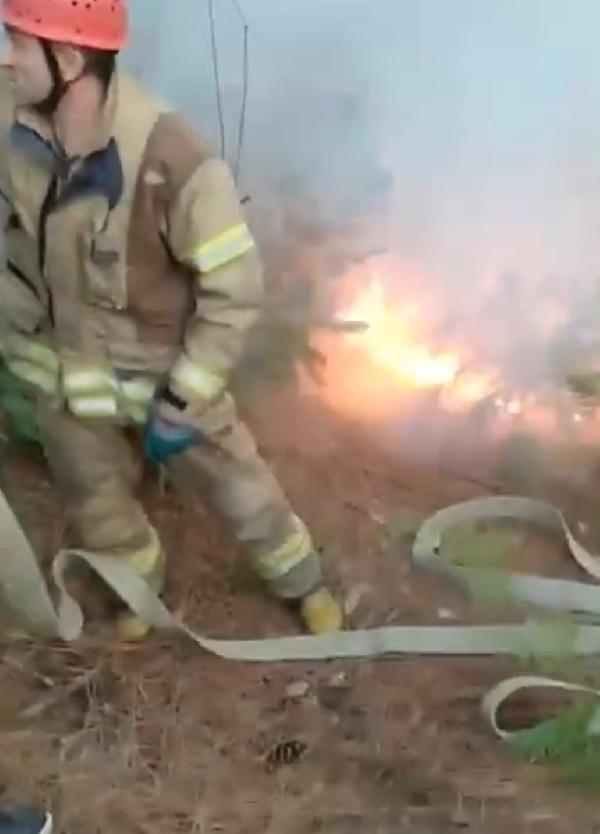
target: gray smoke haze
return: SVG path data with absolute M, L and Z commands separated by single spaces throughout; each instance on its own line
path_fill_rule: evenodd
M 250 25 L 250 88 L 241 185 L 256 204 L 286 183 L 295 182 L 316 201 L 321 215 L 333 220 L 373 212 L 389 245 L 424 273 L 423 296 L 436 298 L 440 329 L 450 337 L 469 334 L 485 357 L 500 359 L 516 373 L 546 373 L 540 342 L 547 344 L 550 319 L 560 331 L 568 320 L 595 330 L 600 257 L 600 8 L 594 0 L 452 0 L 239 0 Z M 147 84 L 165 94 L 215 140 L 218 135 L 206 3 L 195 0 L 133 0 L 134 42 L 127 62 Z M 231 0 L 215 0 L 229 154 L 234 152 L 242 85 L 240 19 Z M 377 196 L 393 180 L 383 216 Z M 403 289 L 400 277 L 394 289 L 400 299 Z
M 415 264 L 423 277 L 419 292 L 438 315 L 438 332 L 447 339 L 471 339 L 482 357 L 503 362 L 515 375 L 549 374 L 547 350 L 550 330 L 569 341 L 584 329 L 593 338 L 600 336 L 600 74 L 600 5 L 590 0 L 408 0 L 236 0 L 250 27 L 250 84 L 240 189 L 253 197 L 249 212 L 260 218 L 263 207 L 293 188 L 311 199 L 320 218 L 335 224 L 358 214 L 373 220 L 362 226 L 366 250 L 382 240 L 405 260 Z M 124 62 L 151 88 L 164 95 L 216 143 L 218 132 L 207 0 L 130 0 L 134 35 Z M 229 159 L 235 157 L 242 88 L 242 26 L 235 0 L 214 0 Z M 400 274 L 393 288 L 400 300 L 406 288 Z

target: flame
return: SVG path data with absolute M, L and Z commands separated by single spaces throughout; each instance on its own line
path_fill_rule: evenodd
M 395 308 L 387 301 L 381 279 L 373 278 L 367 286 L 361 291 L 345 314 L 346 318 L 367 322 L 369 328 L 364 334 L 352 338 L 360 339 L 363 346 L 374 363 L 389 370 L 399 383 L 421 388 L 437 387 L 450 384 L 455 380 L 460 369 L 461 361 L 457 353 L 449 351 L 435 352 L 424 344 L 415 341 L 410 319 L 416 318 L 416 307 L 410 306 L 403 312 Z
M 497 385 L 497 381 L 491 372 L 479 371 L 467 371 L 459 374 L 451 385 L 445 387 L 440 394 L 440 403 L 445 410 L 454 413 L 459 413 L 485 400 L 493 395 Z
M 487 425 L 490 433 L 510 431 L 518 426 L 531 428 L 547 436 L 577 429 L 579 437 L 600 433 L 600 421 L 578 409 L 564 390 L 516 390 L 498 368 L 490 368 L 478 363 L 466 345 L 436 347 L 428 338 L 427 315 L 422 311 L 429 306 L 425 298 L 422 307 L 411 301 L 399 304 L 388 295 L 385 282 L 386 267 L 374 273 L 363 268 L 344 276 L 341 287 L 346 296 L 343 318 L 368 324 L 366 331 L 346 334 L 341 346 L 336 342 L 323 343 L 329 357 L 327 396 L 336 408 L 364 417 L 402 412 L 408 417 L 423 413 L 423 396 L 427 397 L 428 408 L 437 408 L 450 415 L 470 414 L 477 406 L 484 406 Z M 415 298 L 419 276 L 402 273 L 403 284 L 409 297 Z M 394 275 L 399 269 L 391 265 Z

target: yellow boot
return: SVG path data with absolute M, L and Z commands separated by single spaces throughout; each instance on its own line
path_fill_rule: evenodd
M 162 591 L 164 585 L 166 569 L 166 560 L 155 531 L 151 545 L 128 558 L 129 563 L 137 575 L 144 579 L 152 591 L 158 594 Z M 151 632 L 152 626 L 140 619 L 133 611 L 128 610 L 118 613 L 116 624 L 117 637 L 122 642 L 140 642 Z
M 117 637 L 119 642 L 128 643 L 140 642 L 151 632 L 151 626 L 145 622 L 132 612 L 123 612 L 117 616 L 116 627 Z
M 300 607 L 300 613 L 304 624 L 309 633 L 316 635 L 334 632 L 341 630 L 343 625 L 343 613 L 341 607 L 332 594 L 327 588 L 323 587 L 310 593 L 301 600 Z

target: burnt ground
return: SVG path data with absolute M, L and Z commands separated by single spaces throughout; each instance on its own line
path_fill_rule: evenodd
M 183 637 L 158 634 L 136 649 L 116 646 L 107 625 L 97 621 L 78 644 L 49 646 L 5 640 L 0 655 L 0 789 L 6 800 L 45 801 L 54 811 L 61 831 L 76 834 L 182 832 L 248 834 L 439 834 L 457 831 L 563 834 L 575 816 L 579 833 L 600 832 L 600 809 L 594 797 L 559 782 L 549 768 L 524 763 L 494 738 L 478 711 L 481 695 L 504 675 L 523 670 L 517 660 L 423 659 L 266 666 L 229 663 L 205 654 Z M 391 545 L 385 524 L 404 508 L 426 511 L 503 487 L 453 465 L 452 470 L 393 457 L 357 428 L 331 413 L 318 398 L 283 391 L 271 395 L 250 417 L 260 443 L 300 513 L 308 521 L 350 609 L 352 625 L 435 622 L 443 608 L 459 613 L 462 604 L 432 579 L 410 573 L 410 536 L 401 536 Z M 216 636 L 271 636 L 295 631 L 293 616 L 260 592 L 212 514 L 198 502 L 163 493 L 149 476 L 144 499 L 171 555 L 167 600 L 195 629 Z M 40 461 L 16 451 L 4 466 L 3 481 L 39 552 L 48 560 L 62 538 L 59 506 Z M 549 494 L 580 520 L 589 520 L 588 535 L 596 542 L 593 495 L 549 488 Z M 552 544 L 523 535 L 533 568 L 546 561 Z M 555 548 L 551 563 L 562 556 Z

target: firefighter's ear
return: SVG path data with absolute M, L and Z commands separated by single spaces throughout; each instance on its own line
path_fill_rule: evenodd
M 86 67 L 86 59 L 84 54 L 80 48 L 64 43 L 57 43 L 54 48 L 54 52 L 63 81 L 68 84 L 77 80 L 84 74 Z

